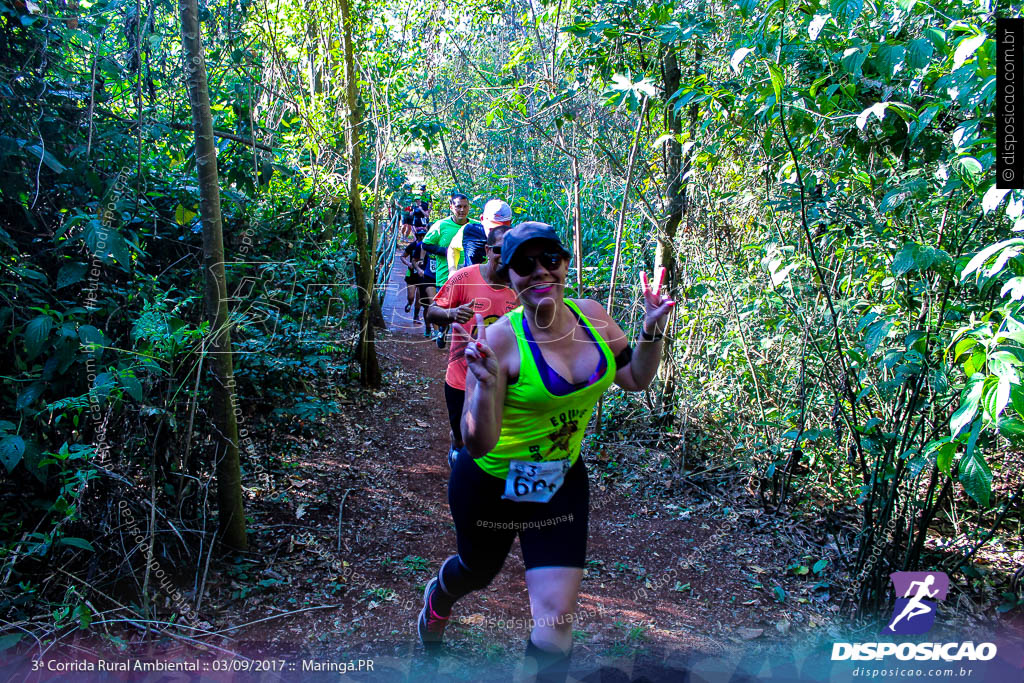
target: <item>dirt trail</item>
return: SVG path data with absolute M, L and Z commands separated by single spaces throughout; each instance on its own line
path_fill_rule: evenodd
M 305 440 L 289 460 L 289 472 L 279 486 L 287 495 L 274 502 L 254 500 L 255 537 L 251 572 L 281 582 L 234 603 L 233 624 L 270 619 L 234 632 L 231 648 L 315 653 L 334 662 L 370 655 L 397 680 L 418 680 L 437 675 L 475 681 L 485 668 L 493 681 L 513 676 L 528 634 L 529 604 L 518 540 L 501 573 L 489 588 L 459 601 L 446 634 L 446 656 L 427 662 L 420 653 L 414 630 L 424 584 L 455 547 L 455 534 L 447 504 L 447 450 L 449 437 L 442 385 L 448 352 L 437 348 L 405 311 L 404 267 L 396 261 L 382 310 L 389 328 L 377 345 L 388 382 L 381 391 L 349 397 L 338 392 L 343 411 L 333 417 L 328 438 Z M 626 488 L 601 484 L 598 473 L 604 464 L 587 455 L 592 497 L 587 569 L 581 591 L 572 675 L 583 680 L 632 680 L 642 672 L 650 680 L 678 680 L 683 663 L 698 655 L 723 655 L 742 641 L 780 635 L 774 624 L 792 624 L 792 606 L 774 605 L 769 584 L 761 585 L 758 573 L 785 565 L 791 559 L 780 546 L 757 538 L 746 528 L 755 511 L 731 511 L 707 498 L 635 499 Z M 220 584 L 222 595 L 235 585 Z M 291 616 L 287 611 L 314 608 Z

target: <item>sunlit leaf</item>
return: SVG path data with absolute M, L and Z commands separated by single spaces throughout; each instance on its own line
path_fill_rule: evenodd
M 953 64 L 953 70 L 959 69 L 966 61 L 972 57 L 977 50 L 985 41 L 988 35 L 983 32 L 978 35 L 966 37 L 962 39 L 955 50 Z
M 976 375 L 970 378 L 961 395 L 961 402 L 960 406 L 950 419 L 950 427 L 951 435 L 954 439 L 961 434 L 965 427 L 971 423 L 977 413 L 984 387 L 984 376 Z
M 769 63 L 768 68 L 773 89 L 775 96 L 777 102 L 781 102 L 782 96 L 782 90 L 784 83 L 784 77 L 782 71 L 776 64 Z
M 831 15 L 826 13 L 827 14 L 815 14 L 810 23 L 808 29 L 809 37 L 811 41 L 816 41 L 821 32 Z

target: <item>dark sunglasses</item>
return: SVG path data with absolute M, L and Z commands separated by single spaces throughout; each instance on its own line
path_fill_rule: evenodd
M 500 255 L 501 253 L 501 245 L 486 245 L 486 248 L 490 249 L 495 255 Z
M 558 269 L 565 258 L 561 252 L 549 252 L 545 251 L 531 257 L 524 254 L 519 254 L 509 263 L 509 267 L 521 277 L 525 277 L 531 274 L 535 269 L 538 260 L 543 267 L 549 271 L 554 271 Z

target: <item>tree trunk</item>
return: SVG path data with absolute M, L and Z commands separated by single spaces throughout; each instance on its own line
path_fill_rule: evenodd
M 628 158 L 623 194 L 616 226 L 613 258 L 609 283 L 609 291 L 606 309 L 609 315 L 613 317 L 613 306 L 616 287 L 617 273 L 620 263 L 625 217 L 633 177 L 634 165 L 639 147 L 643 125 L 650 101 L 648 97 L 644 96 L 633 141 Z M 601 434 L 601 428 L 603 413 L 603 395 L 598 401 L 595 428 L 596 434 Z
M 610 276 L 609 293 L 606 310 L 612 316 L 618 269 L 620 262 L 626 210 L 628 206 L 628 197 L 631 188 L 636 157 L 639 147 L 642 128 L 650 100 L 645 96 L 639 113 L 637 126 L 630 151 L 627 165 L 624 189 L 616 227 L 613 259 Z
M 360 366 L 360 380 L 364 387 L 380 387 L 381 377 L 374 341 L 375 329 L 372 320 L 372 305 L 375 280 L 374 273 L 375 245 L 370 244 L 360 192 L 361 159 L 360 152 L 360 140 L 363 123 L 356 78 L 352 23 L 349 0 L 340 0 L 346 91 L 348 125 L 346 131 L 346 139 L 349 162 L 349 221 L 356 234 L 357 252 L 357 280 L 359 307 L 359 337 L 356 356 Z
M 583 285 L 583 259 L 581 213 L 580 172 L 578 158 L 574 156 L 572 160 L 573 186 L 573 238 L 577 269 L 577 297 L 585 297 Z
M 665 143 L 665 175 L 666 181 L 664 203 L 667 210 L 663 233 L 658 235 L 655 257 L 655 269 L 661 266 L 666 268 L 665 286 L 667 292 L 673 293 L 678 277 L 674 246 L 674 241 L 686 207 L 685 186 L 683 182 L 684 168 L 681 145 L 677 138 L 681 132 L 681 120 L 669 99 L 680 89 L 681 75 L 673 46 L 669 45 L 665 52 L 663 63 L 666 130 L 673 137 Z M 667 334 L 664 345 L 661 369 L 664 388 L 662 395 L 662 411 L 671 410 L 675 388 L 674 374 L 665 368 L 671 368 L 671 364 L 667 362 L 672 356 L 672 336 Z
M 220 207 L 217 163 L 204 53 L 198 16 L 197 0 L 180 0 L 179 7 L 181 17 L 187 88 L 192 110 L 200 201 L 205 269 L 205 311 L 211 330 L 206 346 L 210 353 L 213 380 L 212 393 L 212 409 L 219 443 L 216 460 L 220 537 L 227 546 L 241 551 L 247 548 L 245 519 L 242 501 L 238 444 L 238 429 L 233 405 L 234 387 L 232 350 L 228 313 L 221 212 Z

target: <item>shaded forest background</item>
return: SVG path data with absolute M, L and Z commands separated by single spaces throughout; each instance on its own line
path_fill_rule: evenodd
M 821 579 L 850 616 L 868 616 L 890 599 L 890 571 L 941 568 L 992 618 L 1023 606 L 1020 496 L 1024 480 L 1024 316 L 1024 194 L 996 187 L 993 103 L 995 95 L 995 3 L 840 0 L 651 3 L 586 0 L 440 3 L 259 0 L 172 3 L 161 0 L 0 0 L 0 318 L 4 335 L 0 433 L 0 647 L 92 628 L 97 613 L 121 609 L 166 627 L 202 607 L 206 576 L 246 543 L 246 505 L 271 493 L 284 435 L 316 436 L 353 394 L 388 386 L 376 363 L 372 285 L 391 262 L 394 207 L 408 203 L 412 179 L 425 178 L 439 218 L 453 188 L 473 196 L 477 212 L 488 197 L 504 197 L 519 218 L 550 222 L 574 251 L 569 287 L 606 303 L 626 329 L 636 329 L 635 286 L 639 271 L 665 265 L 676 307 L 656 387 L 639 397 L 608 394 L 586 446 L 593 453 L 620 442 L 601 474 L 633 487 L 723 470 L 764 512 L 809 523 L 820 531 L 817 547 L 785 570 Z M 152 559 L 175 568 L 184 603 L 156 602 Z M 126 530 L 146 539 L 138 553 L 123 548 Z

